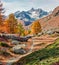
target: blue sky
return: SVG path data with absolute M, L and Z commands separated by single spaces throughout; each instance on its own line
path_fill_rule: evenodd
M 55 7 L 59 6 L 59 0 L 2 0 L 4 5 L 4 7 L 6 11 L 5 15 L 6 14 L 7 15 L 11 13 L 13 13 L 19 10 L 19 11 L 28 10 L 32 8 L 32 7 L 36 9 L 37 8 L 42 8 L 43 10 L 50 11 L 54 9 Z

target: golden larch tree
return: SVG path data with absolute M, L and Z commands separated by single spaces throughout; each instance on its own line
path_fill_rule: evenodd
M 31 28 L 31 33 L 34 34 L 39 34 L 37 33 L 41 32 L 41 26 L 38 19 L 37 21 L 36 19 L 36 21 L 32 23 Z
M 24 36 L 24 28 L 22 24 L 20 22 L 17 27 L 17 33 L 22 36 Z
M 8 32 L 12 34 L 18 33 L 17 32 L 17 20 L 14 15 L 15 14 L 10 14 L 8 19 L 7 22 Z
M 29 34 L 29 31 L 27 30 L 24 31 L 25 36 Z

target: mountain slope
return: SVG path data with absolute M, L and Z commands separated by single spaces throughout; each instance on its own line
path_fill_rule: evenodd
M 49 45 L 45 48 L 38 51 L 34 52 L 31 54 L 21 59 L 21 61 L 22 61 L 24 65 L 53 65 L 53 63 L 58 62 L 59 62 L 59 37 L 53 44 Z
M 55 8 L 51 14 L 43 18 L 37 20 L 40 22 L 42 29 L 43 32 L 52 31 L 59 31 L 59 6 Z

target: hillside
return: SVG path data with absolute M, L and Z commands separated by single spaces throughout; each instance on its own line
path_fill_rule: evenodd
M 21 42 L 23 41 L 23 39 L 25 39 L 26 40 L 26 38 L 21 38 L 19 40 L 17 40 L 19 37 L 18 37 L 15 35 L 14 36 L 12 34 L 8 36 L 7 34 L 5 36 L 2 34 L 2 36 L 0 36 L 0 61 L 1 61 L 2 65 L 4 65 L 3 63 L 5 62 L 5 65 L 8 63 L 8 64 L 10 63 L 12 64 L 16 62 L 16 65 L 17 65 L 18 61 L 21 60 L 22 58 L 32 53 L 32 52 L 35 52 L 35 51 L 45 48 L 47 45 L 53 44 L 53 42 L 58 38 L 58 36 L 54 36 L 54 37 L 49 35 L 43 35 L 39 37 L 34 37 L 31 39 L 32 38 L 28 39 L 28 41 Z M 33 41 L 32 39 L 34 39 Z M 32 42 L 34 42 L 32 43 Z M 17 38 L 17 39 L 16 38 Z M 22 65 L 22 64 L 21 65 Z
M 57 16 L 50 19 L 50 20 L 44 23 L 44 26 L 42 22 L 42 28 L 43 32 L 47 31 L 45 32 L 50 31 L 57 31 L 58 30 L 59 32 L 59 16 Z
M 45 32 L 50 31 L 54 32 L 55 31 L 59 31 L 59 6 L 55 8 L 52 13 L 47 16 L 37 20 L 40 22 L 40 23 L 42 27 L 42 30 L 45 34 Z
M 23 60 L 20 60 L 24 63 L 21 65 L 52 65 L 57 62 L 59 62 L 59 38 L 57 39 L 56 40 L 53 44 L 48 45 L 46 48 L 45 48 L 35 52 L 21 59 Z M 19 63 L 20 63 L 20 62 L 19 61 Z

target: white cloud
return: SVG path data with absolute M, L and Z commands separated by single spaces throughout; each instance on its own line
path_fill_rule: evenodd
M 6 13 L 4 14 L 7 14 L 15 12 L 19 10 L 21 11 L 24 10 L 28 10 L 33 7 L 36 8 L 41 8 L 48 11 L 52 10 L 59 5 L 59 0 L 12 0 L 14 1 L 9 0 L 7 3 L 7 0 L 5 1 L 3 1 L 4 6 L 6 10 Z
M 3 5 L 6 11 L 6 15 L 10 14 L 8 13 L 13 13 L 17 11 L 18 10 L 22 9 L 21 6 L 22 5 L 18 3 L 20 2 L 7 2 L 9 3 L 3 2 L 4 5 Z

